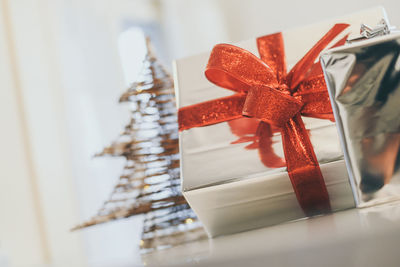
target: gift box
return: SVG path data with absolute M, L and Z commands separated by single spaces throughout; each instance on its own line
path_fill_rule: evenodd
M 326 81 L 331 94 L 331 98 L 347 164 L 355 199 L 358 207 L 365 207 L 389 201 L 400 199 L 400 159 L 398 153 L 400 149 L 400 111 L 399 107 L 400 99 L 400 34 L 391 34 L 355 42 L 346 46 L 326 51 L 320 58 L 326 75 Z
M 210 237 L 228 234 L 303 218 L 307 216 L 355 207 L 335 124 L 328 119 L 333 119 L 323 77 L 317 57 L 322 49 L 340 45 L 349 37 L 356 35 L 362 22 L 376 22 L 385 17 L 383 8 L 374 8 L 362 12 L 312 25 L 265 36 L 231 45 L 219 45 L 209 52 L 174 61 L 174 74 L 179 113 L 182 188 L 183 194 L 203 224 Z

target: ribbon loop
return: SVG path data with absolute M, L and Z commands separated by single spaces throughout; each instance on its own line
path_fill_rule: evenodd
M 213 83 L 221 87 L 241 93 L 247 92 L 252 86 L 269 86 L 273 88 L 277 88 L 279 84 L 277 80 L 276 75 L 269 66 L 265 64 L 262 60 L 246 50 L 229 44 L 217 44 L 212 51 L 205 72 L 206 77 Z

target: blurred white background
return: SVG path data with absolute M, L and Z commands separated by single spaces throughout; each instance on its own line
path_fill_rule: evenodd
M 143 32 L 152 38 L 159 56 L 168 68 L 172 59 L 208 50 L 215 44 L 221 42 L 233 42 L 346 14 L 378 5 L 384 6 L 393 25 L 400 25 L 400 2 L 396 0 L 347 0 L 325 1 L 310 0 L 298 1 L 284 0 L 276 1 L 246 0 L 0 0 L 0 148 L 0 266 L 92 266 L 134 266 L 141 262 L 138 250 L 141 227 L 141 217 L 134 218 L 95 227 L 75 233 L 68 232 L 71 227 L 93 215 L 108 196 L 123 167 L 123 159 L 92 159 L 93 155 L 114 139 L 128 120 L 127 108 L 118 104 L 118 98 L 137 74 L 143 54 Z

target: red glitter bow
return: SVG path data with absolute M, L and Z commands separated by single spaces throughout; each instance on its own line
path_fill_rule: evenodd
M 317 118 L 333 120 L 332 109 L 330 105 L 329 98 L 321 68 L 315 61 L 322 50 L 339 34 L 350 25 L 347 24 L 337 24 L 332 27 L 287 74 L 282 33 L 278 33 L 261 37 L 256 40 L 261 59 L 241 48 L 227 44 L 220 44 L 215 46 L 211 53 L 205 74 L 210 81 L 219 86 L 237 92 L 233 95 L 181 108 L 178 113 L 179 126 L 180 130 L 209 125 L 245 117 L 257 118 L 261 121 L 259 126 L 270 124 L 279 127 L 282 137 L 283 147 L 288 173 L 297 198 L 300 205 L 307 216 L 331 211 L 329 197 L 319 165 L 307 132 L 300 115 Z M 333 45 L 338 46 L 344 44 L 346 36 Z M 270 130 L 270 127 L 258 127 L 259 131 Z M 271 134 L 259 133 L 260 138 L 262 138 Z M 264 142 L 260 139 L 260 146 Z

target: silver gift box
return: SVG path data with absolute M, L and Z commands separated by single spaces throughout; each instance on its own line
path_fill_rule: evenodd
M 225 122 L 209 126 L 194 128 L 180 132 L 181 173 L 183 194 L 203 224 L 209 236 L 217 236 L 304 218 L 304 214 L 298 203 L 285 167 L 275 168 L 268 168 L 261 162 L 258 149 L 251 146 L 251 141 L 241 143 L 234 141 L 249 137 L 247 131 L 234 131 L 229 123 Z M 302 117 L 307 129 L 322 171 L 329 195 L 332 209 L 334 211 L 355 207 L 355 205 L 335 124 L 329 121 Z M 354 36 L 359 34 L 359 25 L 363 22 L 374 23 L 386 15 L 382 8 L 374 8 L 340 18 L 334 19 L 308 26 L 282 32 L 284 41 L 287 66 L 289 71 L 323 35 L 336 23 L 349 23 L 350 27 L 333 41 L 333 43 L 347 35 Z M 233 94 L 228 90 L 218 87 L 205 78 L 204 72 L 209 56 L 209 52 L 174 61 L 174 76 L 179 108 Z M 272 138 L 272 148 L 277 157 L 283 158 L 281 135 L 277 131 Z M 257 55 L 256 38 L 235 44 Z
M 368 40 L 360 41 L 335 49 L 329 50 L 321 55 L 321 63 L 323 67 L 327 84 L 329 90 L 347 165 L 357 206 L 364 207 L 400 198 L 400 159 L 398 151 L 400 150 L 400 34 L 391 34 L 386 36 L 376 37 Z

